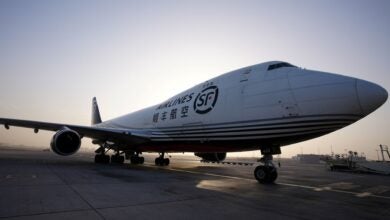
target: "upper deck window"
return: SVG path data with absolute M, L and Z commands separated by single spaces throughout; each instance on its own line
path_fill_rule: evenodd
M 278 63 L 270 65 L 269 66 L 267 70 L 269 71 L 275 69 L 283 67 L 297 67 L 295 66 L 285 62 L 280 62 L 282 63 Z

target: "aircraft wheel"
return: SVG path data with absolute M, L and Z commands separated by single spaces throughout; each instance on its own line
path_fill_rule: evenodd
M 135 156 L 131 156 L 130 159 L 131 164 L 135 164 L 134 165 L 138 164 L 138 158 Z
M 256 179 L 259 183 L 263 183 L 267 184 L 272 183 L 276 180 L 277 176 L 277 172 L 275 167 L 271 166 L 266 166 L 260 165 L 262 166 L 257 166 L 254 172 L 254 175 Z
M 125 157 L 124 156 L 120 156 L 119 159 L 119 161 L 122 165 L 124 163 L 125 159 Z
M 111 163 L 119 164 L 123 164 L 124 162 L 124 156 L 114 155 L 112 155 L 111 158 Z
M 130 157 L 131 164 L 143 164 L 144 162 L 144 157 L 143 157 L 134 156 Z
M 110 157 L 107 155 L 96 154 L 95 157 L 94 161 L 95 163 L 108 164 L 110 161 Z
M 95 163 L 102 163 L 101 155 L 96 154 L 94 160 Z
M 102 159 L 102 163 L 105 164 L 111 163 L 110 162 L 110 156 L 108 155 L 101 155 Z
M 164 158 L 166 159 L 159 157 L 155 159 L 155 165 L 158 166 L 165 166 L 169 165 L 170 162 L 168 158 Z
M 162 165 L 161 161 L 161 157 L 160 159 L 159 157 L 155 159 L 155 165 L 157 166 L 161 166 Z
M 278 175 L 277 172 L 276 168 L 272 167 L 269 167 L 272 169 L 270 173 L 269 174 L 269 183 L 273 183 L 277 178 Z
M 116 155 L 112 155 L 111 158 L 111 163 L 116 164 L 114 163 L 118 163 L 118 156 Z

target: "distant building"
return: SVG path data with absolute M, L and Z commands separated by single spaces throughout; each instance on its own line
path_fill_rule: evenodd
M 297 155 L 292 157 L 292 159 L 302 162 L 309 163 L 320 163 L 321 161 L 322 160 L 328 156 L 329 155 L 325 155 L 309 154 L 297 154 Z

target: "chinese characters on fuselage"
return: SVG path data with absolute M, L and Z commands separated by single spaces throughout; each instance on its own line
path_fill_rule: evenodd
M 189 117 L 190 106 L 193 106 L 195 112 L 199 114 L 204 114 L 212 110 L 216 103 L 218 96 L 218 87 L 213 85 L 213 82 L 207 82 L 201 87 L 203 88 L 197 95 L 195 99 L 193 98 L 195 93 L 191 93 L 178 97 L 168 101 L 161 104 L 156 108 L 156 112 L 153 115 L 152 121 L 155 123 L 162 121 L 174 120 L 176 119 Z M 193 99 L 193 103 L 190 103 Z

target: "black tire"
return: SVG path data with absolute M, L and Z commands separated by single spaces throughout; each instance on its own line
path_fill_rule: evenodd
M 165 166 L 169 165 L 170 162 L 168 158 L 164 158 L 166 159 L 162 158 L 159 157 L 155 159 L 155 165 L 158 166 Z
M 111 163 L 116 164 L 118 159 L 117 160 L 117 156 L 116 155 L 112 155 L 111 158 Z
M 144 164 L 144 157 L 139 157 L 139 164 Z
M 124 156 L 114 155 L 112 155 L 111 158 L 111 163 L 118 164 L 123 164 L 124 162 Z
M 135 165 L 140 163 L 140 161 L 139 157 L 135 156 L 131 156 L 130 158 L 131 164 L 134 164 Z
M 97 155 L 99 154 L 95 155 L 94 162 L 97 163 L 102 163 L 101 155 Z
M 102 163 L 105 164 L 111 163 L 110 162 L 110 156 L 108 155 L 101 155 L 102 159 Z
M 276 180 L 277 176 L 277 172 L 275 167 L 270 166 L 266 166 L 260 165 L 262 166 L 257 166 L 255 170 L 254 171 L 254 175 L 256 179 L 259 183 L 266 184 L 272 183 Z
M 277 178 L 278 177 L 277 170 L 275 167 L 269 167 L 270 171 L 269 169 L 268 183 L 274 183 L 274 182 Z
M 265 167 L 263 166 L 257 166 L 254 171 L 254 175 L 256 179 L 259 183 L 265 183 L 266 179 L 266 174 L 267 176 L 265 169 Z
M 96 154 L 94 160 L 95 163 L 103 164 L 107 164 L 110 163 L 110 156 L 106 155 Z
M 155 160 L 155 164 L 156 166 L 160 166 L 160 158 L 156 158 Z

